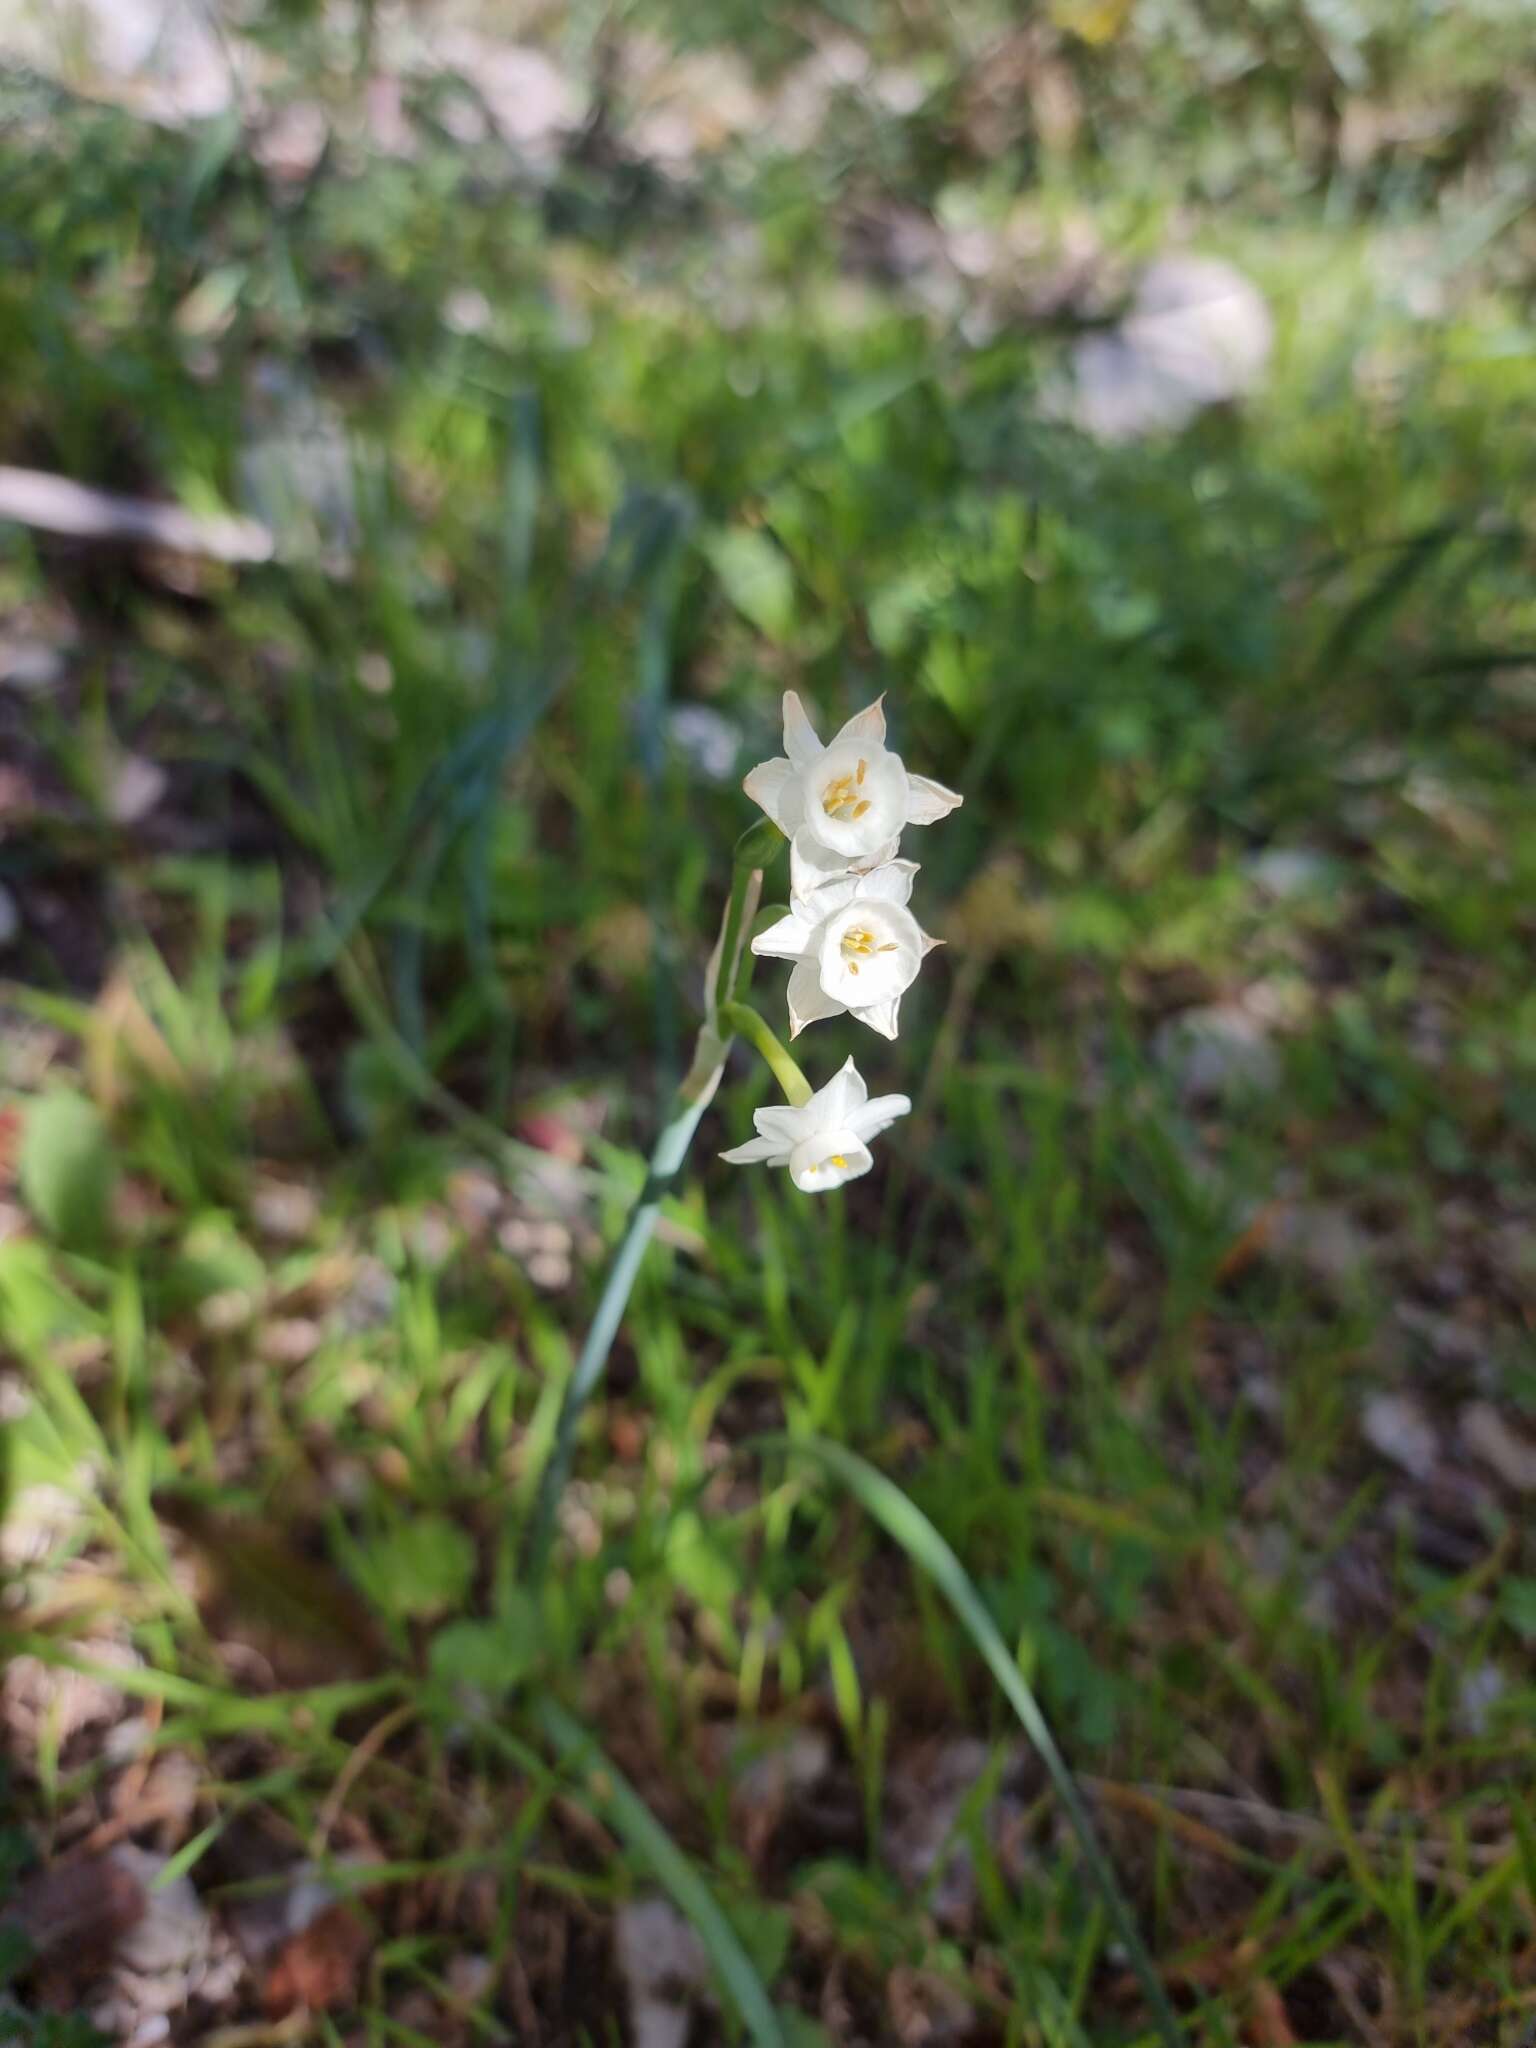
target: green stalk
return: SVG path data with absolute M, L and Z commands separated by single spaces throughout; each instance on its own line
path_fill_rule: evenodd
M 814 1091 L 800 1067 L 757 1011 L 747 1004 L 737 1001 L 721 1003 L 717 1013 L 722 1024 L 732 1033 L 748 1038 L 770 1067 L 790 1103 L 798 1107 L 809 1101 Z
M 650 1159 L 646 1179 L 630 1213 L 580 1353 L 564 1395 L 549 1458 L 540 1477 L 526 1553 L 529 1580 L 536 1584 L 542 1579 L 553 1539 L 556 1513 L 569 1478 L 581 1412 L 601 1380 L 644 1255 L 653 1234 L 665 1198 L 682 1167 L 696 1128 L 717 1089 L 737 1023 L 733 1013 L 756 1015 L 730 1000 L 719 1002 L 720 989 L 735 993 L 746 949 L 746 937 L 760 897 L 764 862 L 784 840 L 768 821 L 742 835 L 735 850 L 732 887 L 706 983 L 706 1015 L 697 1037 L 692 1063 L 677 1090 Z

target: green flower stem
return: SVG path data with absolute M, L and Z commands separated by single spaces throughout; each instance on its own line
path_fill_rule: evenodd
M 645 1183 L 631 1211 L 565 1394 L 549 1459 L 542 1474 L 534 1512 L 528 1554 L 529 1574 L 534 1583 L 542 1578 L 553 1536 L 557 1507 L 569 1477 L 581 1411 L 600 1382 L 642 1260 L 655 1229 L 665 1195 L 684 1162 L 692 1137 L 714 1090 L 704 1091 L 687 1101 L 681 1088 L 652 1154 Z
M 769 1066 L 791 1104 L 799 1107 L 810 1100 L 814 1091 L 800 1067 L 757 1011 L 744 1002 L 730 1001 L 720 1005 L 717 1015 L 725 1028 L 750 1040 Z
M 724 916 L 717 955 L 717 971 L 706 990 L 706 1012 L 712 1010 L 724 990 L 727 1000 L 734 991 L 745 958 L 744 934 L 755 911 L 763 871 L 784 843 L 783 835 L 771 820 L 764 819 L 741 835 L 733 850 L 733 886 Z
M 754 827 L 736 844 L 731 891 L 706 986 L 706 1015 L 696 1040 L 692 1062 L 674 1097 L 649 1162 L 647 1176 L 629 1216 L 564 1396 L 549 1457 L 540 1478 L 526 1553 L 528 1577 L 535 1585 L 542 1579 L 553 1540 L 558 1505 L 570 1475 L 581 1412 L 601 1380 L 644 1255 L 656 1227 L 663 1202 L 684 1163 L 696 1128 L 717 1089 L 737 1023 L 734 1012 L 753 1018 L 771 1041 L 767 1026 L 743 1005 L 717 1002 L 718 990 L 735 991 L 746 951 L 746 939 L 761 893 L 763 863 L 784 843 L 776 827 Z M 809 1090 L 796 1065 L 777 1048 L 808 1096 Z

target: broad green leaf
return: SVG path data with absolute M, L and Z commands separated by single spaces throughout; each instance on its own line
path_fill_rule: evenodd
M 22 1194 L 35 1217 L 61 1244 L 92 1249 L 107 1237 L 111 1202 L 117 1170 L 106 1125 L 95 1105 L 78 1093 L 62 1090 L 39 1097 L 26 1112 L 19 1162 L 19 1175 Z
M 380 1604 L 401 1618 L 428 1619 L 461 1606 L 468 1596 L 476 1564 L 475 1546 L 467 1531 L 444 1516 L 420 1515 L 399 1524 L 370 1546 L 370 1575 Z
M 525 1594 L 513 1592 L 503 1613 L 490 1621 L 466 1620 L 449 1623 L 435 1633 L 429 1649 L 429 1666 L 434 1679 L 451 1687 L 464 1686 L 494 1698 L 503 1696 L 533 1669 L 540 1645 L 536 1605 Z
M 785 642 L 793 629 L 795 613 L 794 576 L 789 562 L 768 534 L 754 528 L 736 527 L 708 533 L 703 540 L 703 549 L 727 597 L 748 620 L 774 642 Z

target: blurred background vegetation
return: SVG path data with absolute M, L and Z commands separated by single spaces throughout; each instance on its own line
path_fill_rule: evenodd
M 953 1544 L 1077 1766 L 1192 2044 L 1515 2044 L 1536 2038 L 1535 1686 L 1536 1278 L 1532 531 L 1536 132 L 1529 0 L 1099 0 L 697 7 L 10 1 L 0 31 L 0 1381 L 8 1461 L 0 1968 L 15 2038 L 355 2043 L 731 2040 L 756 1988 L 791 2043 L 1132 2043 L 1150 2022 L 1032 1757 L 948 1611 L 832 1481 L 761 1449 L 764 1433 L 830 1436 L 888 1472 Z M 584 1316 L 690 1036 L 750 764 L 773 751 L 785 686 L 831 726 L 885 690 L 897 745 L 967 799 L 923 854 L 926 924 L 945 937 L 875 1081 L 916 1099 L 867 1180 L 822 1204 L 712 1157 L 748 1133 L 761 1070 L 734 1066 L 643 1275 L 567 1501 L 556 1597 L 532 1608 L 517 1548 Z M 803 1041 L 817 1080 L 869 1042 L 845 1021 Z M 60 512 L 49 477 L 107 492 Z

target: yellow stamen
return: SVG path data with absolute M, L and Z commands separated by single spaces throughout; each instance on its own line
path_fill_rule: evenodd
M 867 771 L 867 761 L 858 761 L 856 774 L 834 778 L 824 789 L 822 799 L 824 812 L 830 817 L 840 822 L 854 821 L 870 808 L 870 802 L 858 797 L 857 790 L 863 784 Z
M 847 1161 L 845 1156 L 841 1154 L 832 1155 L 829 1163 L 837 1168 L 846 1170 L 847 1165 Z

